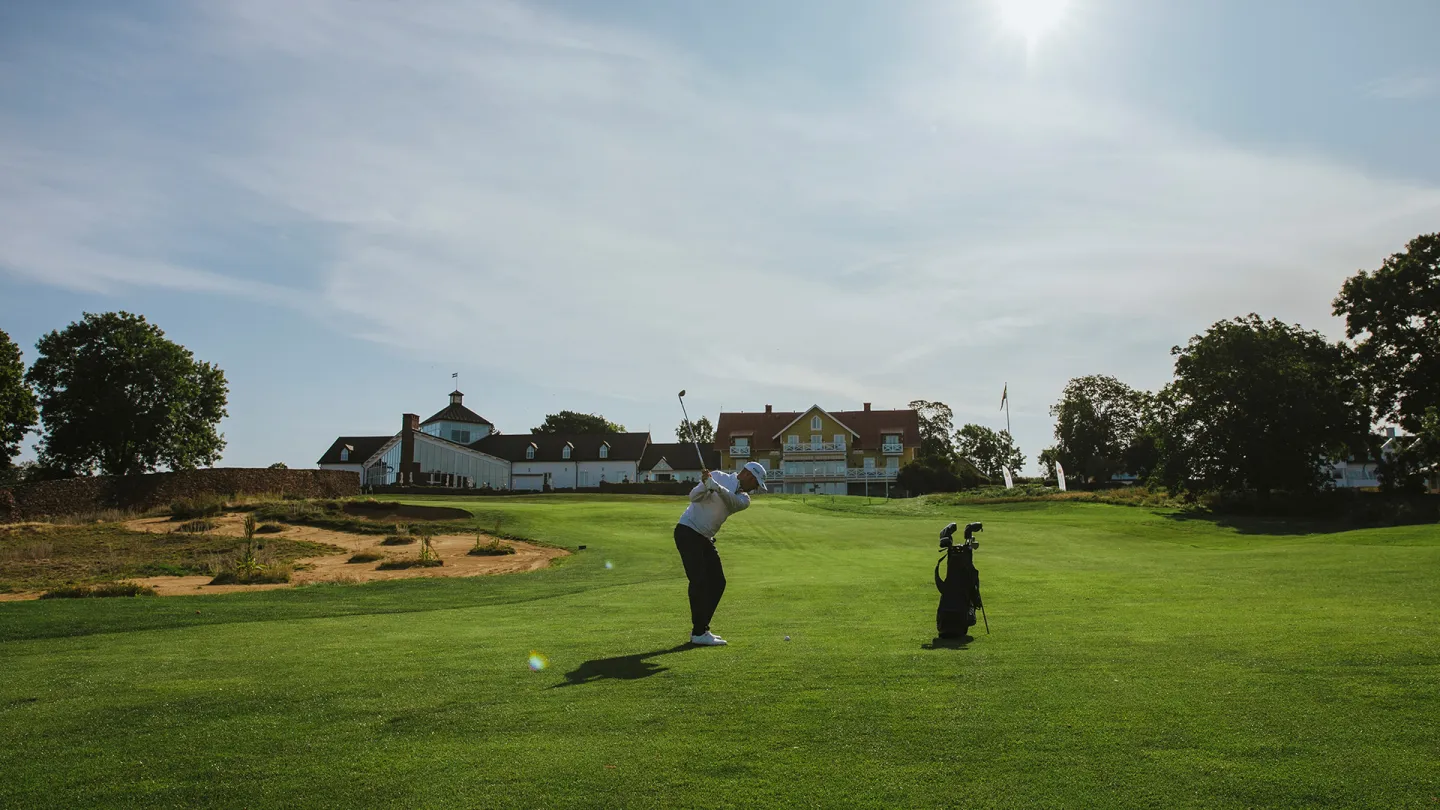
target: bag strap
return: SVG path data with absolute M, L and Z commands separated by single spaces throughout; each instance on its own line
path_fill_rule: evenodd
M 944 562 L 948 555 L 942 555 L 937 561 L 935 568 L 934 575 L 935 583 L 938 591 L 942 594 L 944 594 L 944 580 L 942 580 L 939 574 L 939 569 L 942 562 Z

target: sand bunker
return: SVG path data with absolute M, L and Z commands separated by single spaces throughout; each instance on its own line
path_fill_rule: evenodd
M 127 579 L 153 588 L 162 596 L 211 594 L 280 589 L 303 584 L 327 582 L 353 583 L 422 577 L 466 577 L 531 571 L 546 567 L 554 559 L 571 554 L 567 550 L 502 539 L 500 543 L 514 548 L 516 553 L 502 556 L 469 556 L 468 551 L 475 546 L 477 533 L 438 535 L 430 542 L 444 566 L 379 571 L 377 567 L 388 560 L 415 559 L 418 555 L 418 543 L 404 546 L 381 546 L 382 536 L 350 534 L 321 528 L 286 525 L 284 533 L 256 536 L 258 543 L 271 536 L 329 544 L 346 550 L 340 553 L 298 559 L 294 563 L 296 570 L 290 583 L 251 585 L 209 585 L 210 576 L 164 576 Z M 165 517 L 127 521 L 122 526 L 133 531 L 164 533 L 172 532 L 179 524 Z M 214 519 L 217 525 L 210 533 L 225 536 L 243 537 L 243 515 L 229 515 Z M 383 559 L 365 563 L 348 563 L 349 558 L 358 551 L 372 551 L 383 555 Z M 38 593 L 0 594 L 0 602 L 38 598 Z M 482 543 L 489 543 L 493 538 L 480 532 Z

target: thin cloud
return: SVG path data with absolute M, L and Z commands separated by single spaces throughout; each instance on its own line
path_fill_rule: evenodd
M 1428 98 L 1440 94 L 1440 76 L 1411 74 L 1386 77 L 1370 83 L 1367 87 L 1369 94 L 1383 99 L 1407 100 Z

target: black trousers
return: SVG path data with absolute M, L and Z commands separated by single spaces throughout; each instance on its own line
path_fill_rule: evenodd
M 688 591 L 692 625 L 692 635 L 702 635 L 709 630 L 709 624 L 718 606 L 726 586 L 726 581 L 720 559 L 713 541 L 685 525 L 678 523 L 673 534 L 689 583 Z

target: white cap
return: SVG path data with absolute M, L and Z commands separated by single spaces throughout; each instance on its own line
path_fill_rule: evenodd
M 743 469 L 748 470 L 753 474 L 757 481 L 761 491 L 768 491 L 765 481 L 766 473 L 764 466 L 757 461 L 750 461 L 745 464 Z

